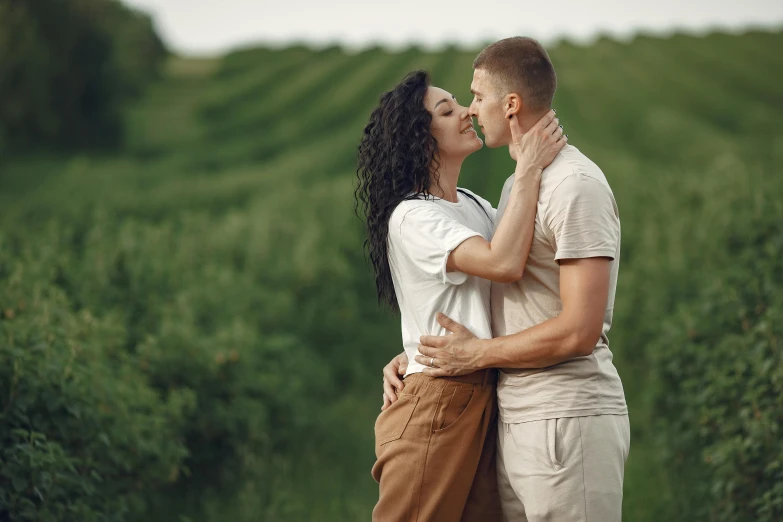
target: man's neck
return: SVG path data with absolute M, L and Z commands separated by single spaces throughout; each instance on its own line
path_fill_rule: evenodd
M 546 109 L 540 112 L 530 113 L 526 113 L 518 115 L 521 129 L 523 133 L 527 133 L 550 109 Z M 515 162 L 518 159 L 515 156 L 514 148 L 510 146 L 511 144 L 509 143 L 509 153 L 511 157 Z

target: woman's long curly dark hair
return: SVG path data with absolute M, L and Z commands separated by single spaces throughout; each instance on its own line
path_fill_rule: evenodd
M 388 259 L 388 227 L 391 214 L 400 202 L 404 200 L 430 196 L 431 178 L 429 174 L 438 168 L 438 144 L 431 132 L 432 117 L 425 107 L 424 98 L 430 83 L 430 77 L 427 71 L 420 70 L 410 73 L 390 91 L 382 95 L 378 106 L 372 113 L 358 148 L 357 187 L 355 191 L 355 209 L 358 215 L 360 207 L 366 220 L 367 238 L 364 244 L 374 269 L 379 302 L 397 311 L 398 307 Z

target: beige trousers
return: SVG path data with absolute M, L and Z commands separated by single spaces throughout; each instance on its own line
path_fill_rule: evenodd
M 600 415 L 594 416 L 552 419 L 512 424 L 498 423 L 498 482 L 505 521 L 513 522 L 621 522 L 624 467 L 630 444 L 630 429 L 628 415 Z

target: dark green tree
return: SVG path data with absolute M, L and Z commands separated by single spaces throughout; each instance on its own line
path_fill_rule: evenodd
M 150 81 L 155 78 L 166 50 L 147 16 L 129 9 L 115 0 L 36 0 L 28 2 L 13 0 L 0 0 L 0 150 L 17 151 L 40 147 L 84 148 L 117 145 L 122 139 L 122 110 L 126 103 L 139 94 Z

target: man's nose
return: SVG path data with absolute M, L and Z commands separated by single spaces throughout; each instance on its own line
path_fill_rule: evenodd
M 471 117 L 477 117 L 477 115 L 476 111 L 474 107 L 475 105 L 475 101 L 473 101 L 468 108 L 468 113 L 470 116 Z

